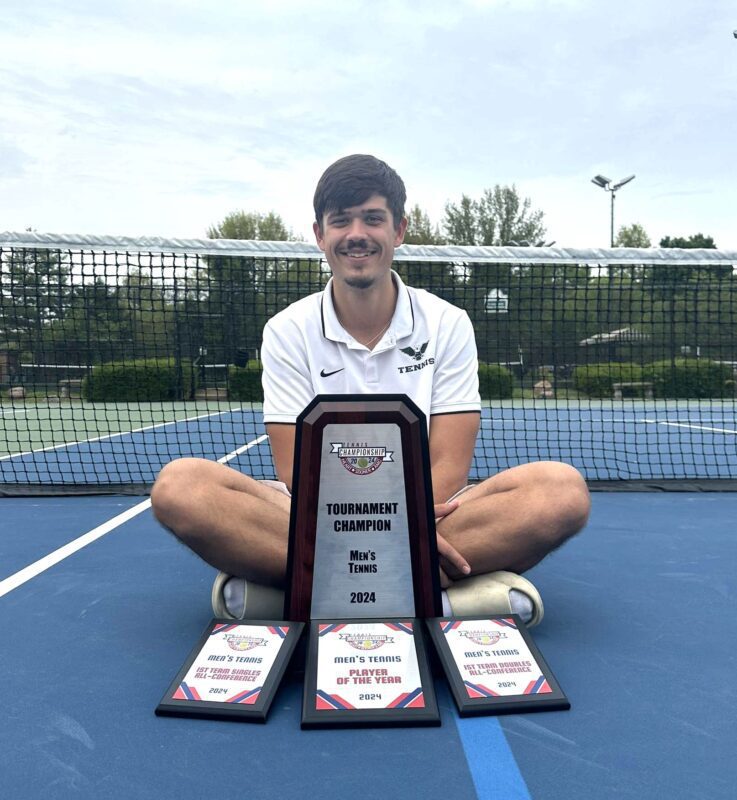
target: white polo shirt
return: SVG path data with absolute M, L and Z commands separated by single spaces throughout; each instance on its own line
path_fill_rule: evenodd
M 429 420 L 430 415 L 475 411 L 480 411 L 477 352 L 472 324 L 466 312 L 427 291 L 405 286 L 396 272 L 391 272 L 398 290 L 397 305 L 389 327 L 373 350 L 366 348 L 345 331 L 338 321 L 332 299 L 332 277 L 324 290 L 297 301 L 271 318 L 264 328 L 262 349 L 264 402 L 264 423 L 294 423 L 301 412 L 317 394 L 406 394 L 419 406 Z

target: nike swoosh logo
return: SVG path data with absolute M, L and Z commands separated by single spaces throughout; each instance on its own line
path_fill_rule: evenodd
M 339 369 L 329 372 L 327 372 L 323 369 L 321 370 L 320 375 L 321 377 L 325 378 L 335 374 L 343 370 L 345 368 L 339 368 Z

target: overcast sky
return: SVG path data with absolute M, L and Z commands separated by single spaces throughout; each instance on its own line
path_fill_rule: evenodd
M 737 249 L 737 12 L 736 0 L 461 0 L 435 1 L 231 0 L 0 0 L 0 230 L 19 231 L 31 226 L 41 232 L 201 238 L 231 210 L 277 211 L 295 232 L 311 239 L 311 194 L 322 170 L 338 156 L 366 151 L 388 160 L 406 180 L 410 205 L 420 204 L 437 223 L 447 200 L 459 201 L 462 192 L 475 197 L 492 185 L 512 183 L 544 213 L 549 237 L 560 246 L 607 246 L 609 239 L 609 195 L 589 181 L 598 172 L 616 180 L 634 173 L 638 177 L 617 195 L 615 225 L 642 223 L 655 245 L 663 235 L 711 234 L 722 249 Z

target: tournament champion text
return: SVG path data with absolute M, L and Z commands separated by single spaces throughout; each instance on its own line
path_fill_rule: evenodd
M 338 532 L 390 532 L 392 527 L 392 518 L 382 515 L 396 515 L 398 511 L 398 502 L 344 502 L 342 503 L 327 503 L 326 506 L 328 515 L 342 517 L 333 521 L 333 531 Z M 356 519 L 349 519 L 349 517 L 359 517 Z

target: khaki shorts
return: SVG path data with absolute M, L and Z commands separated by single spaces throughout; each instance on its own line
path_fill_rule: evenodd
M 469 484 L 464 487 L 457 492 L 449 498 L 446 502 L 450 502 L 456 499 L 470 489 L 473 488 L 474 484 Z
M 277 480 L 264 479 L 260 479 L 259 482 L 269 487 L 274 489 L 279 492 L 288 496 L 291 496 L 291 494 L 285 483 Z

